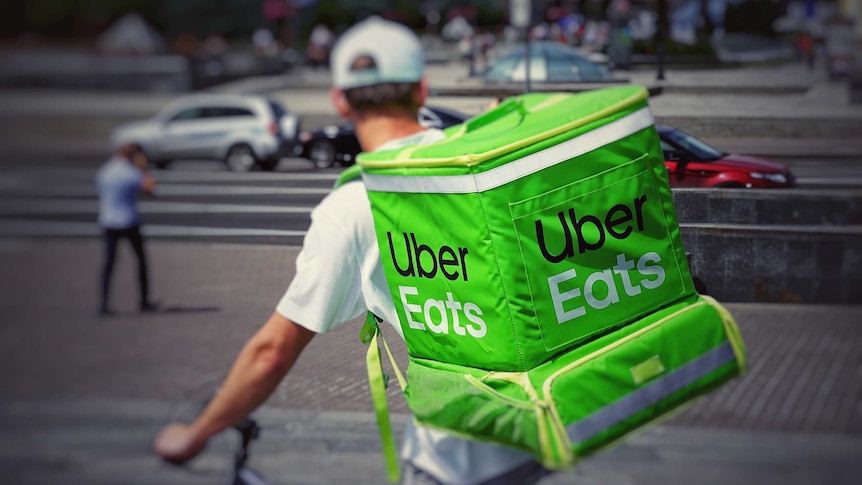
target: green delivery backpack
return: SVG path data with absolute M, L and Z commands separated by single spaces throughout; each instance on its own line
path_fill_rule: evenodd
M 744 346 L 732 315 L 714 300 L 697 294 L 690 276 L 658 138 L 643 87 L 617 87 L 579 94 L 527 94 L 508 99 L 496 108 L 445 131 L 446 139 L 432 144 L 361 154 L 358 165 L 370 199 L 383 266 L 409 353 L 408 382 L 395 369 L 417 423 L 474 440 L 484 440 L 526 450 L 548 469 L 568 469 L 575 461 L 666 415 L 744 371 Z M 374 318 L 368 318 L 364 330 L 369 349 L 369 371 L 391 479 L 398 479 L 398 466 L 388 422 L 383 386 Z

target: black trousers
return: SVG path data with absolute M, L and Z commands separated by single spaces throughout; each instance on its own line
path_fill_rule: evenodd
M 136 255 L 138 266 L 138 275 L 140 298 L 140 303 L 143 304 L 149 301 L 148 294 L 148 279 L 146 259 L 143 244 L 143 239 L 140 232 L 140 225 L 124 229 L 104 229 L 105 255 L 101 281 L 101 309 L 106 310 L 108 306 L 109 289 L 119 240 L 126 238 L 131 245 Z

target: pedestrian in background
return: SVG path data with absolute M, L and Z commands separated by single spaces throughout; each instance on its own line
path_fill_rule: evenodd
M 103 231 L 105 248 L 103 269 L 101 275 L 101 297 L 99 311 L 100 315 L 110 315 L 111 311 L 108 304 L 110 284 L 119 240 L 127 239 L 135 253 L 138 265 L 139 298 L 139 309 L 144 312 L 156 310 L 156 305 L 149 300 L 148 276 L 143 237 L 140 231 L 140 222 L 137 201 L 138 194 L 152 194 L 156 184 L 147 171 L 148 160 L 141 147 L 136 144 L 124 144 L 118 148 L 112 157 L 99 169 L 96 179 L 99 197 L 99 223 Z
M 814 39 L 811 33 L 806 31 L 801 34 L 799 41 L 799 49 L 802 60 L 806 62 L 809 71 L 813 71 L 815 63 L 815 52 Z
M 154 442 L 155 452 L 171 463 L 183 463 L 200 453 L 212 436 L 242 420 L 269 397 L 312 338 L 371 311 L 391 324 L 403 336 L 382 266 L 370 204 L 363 181 L 358 180 L 342 185 L 326 197 L 312 212 L 312 221 L 296 263 L 296 275 L 270 318 L 242 349 L 219 392 L 193 424 L 174 423 L 165 427 Z M 332 102 L 339 113 L 353 122 L 363 151 L 374 151 L 427 144 L 446 139 L 442 130 L 423 128 L 416 119 L 429 91 L 424 72 L 424 53 L 419 39 L 407 27 L 374 17 L 347 30 L 333 51 L 331 66 L 333 77 Z M 493 444 L 465 439 L 408 422 L 401 451 L 404 463 L 402 484 L 533 484 L 549 473 L 528 453 Z
M 315 26 L 310 35 L 307 49 L 308 61 L 313 68 L 325 67 L 329 59 L 330 50 L 335 40 L 335 36 L 331 30 L 324 24 L 319 24 Z

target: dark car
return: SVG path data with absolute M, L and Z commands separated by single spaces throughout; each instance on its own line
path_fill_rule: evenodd
M 659 136 L 671 187 L 715 187 L 738 188 L 785 188 L 795 186 L 795 178 L 787 166 L 779 162 L 757 157 L 725 153 L 686 133 L 666 125 L 656 125 Z
M 299 138 L 302 143 L 301 157 L 311 160 L 317 168 L 326 168 L 336 165 L 347 166 L 353 164 L 361 149 L 352 124 L 347 123 L 342 125 L 328 125 L 314 131 L 300 133 Z M 471 117 L 459 112 L 439 107 L 421 107 L 419 114 L 419 122 L 422 126 L 441 129 L 461 123 Z

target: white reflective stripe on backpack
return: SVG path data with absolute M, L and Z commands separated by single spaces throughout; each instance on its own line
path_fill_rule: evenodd
M 402 193 L 426 193 L 455 194 L 476 193 L 492 189 L 552 166 L 566 161 L 627 137 L 654 124 L 654 119 L 649 108 L 642 108 L 622 118 L 559 144 L 490 170 L 474 175 L 434 176 L 400 176 L 363 173 L 362 177 L 368 190 Z

